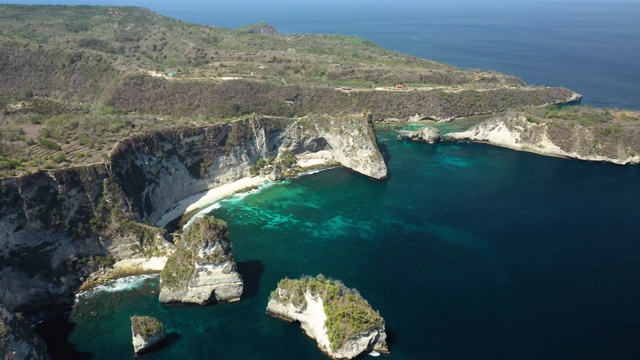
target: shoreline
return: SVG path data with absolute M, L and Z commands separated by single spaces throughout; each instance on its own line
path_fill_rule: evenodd
M 210 205 L 228 197 L 243 189 L 254 187 L 269 181 L 268 176 L 257 176 L 253 177 L 244 177 L 233 182 L 221 185 L 210 189 L 204 192 L 199 193 L 184 199 L 173 205 L 171 209 L 164 213 L 160 219 L 154 225 L 164 228 L 169 223 L 177 218 L 182 216 L 187 213 L 202 209 Z
M 191 218 L 195 217 L 203 210 L 243 190 L 255 188 L 271 180 L 267 175 L 260 175 L 252 177 L 244 177 L 232 182 L 218 186 L 191 196 L 181 200 L 175 204 L 166 212 L 162 216 L 154 225 L 164 228 L 172 221 L 188 214 L 192 214 Z M 329 151 L 323 150 L 316 153 L 306 154 L 297 156 L 300 170 L 296 175 L 304 174 L 306 171 L 317 170 L 321 171 L 332 167 L 339 164 L 334 161 L 333 157 Z

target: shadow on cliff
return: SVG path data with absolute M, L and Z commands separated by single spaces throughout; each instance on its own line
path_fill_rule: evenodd
M 35 329 L 36 333 L 44 340 L 47 345 L 47 350 L 50 357 L 54 360 L 60 359 L 83 360 L 94 359 L 94 354 L 78 351 L 75 344 L 69 342 L 69 338 L 77 324 L 69 321 L 68 315 L 68 311 L 64 314 L 59 314 L 52 318 L 38 325 Z
M 383 159 L 388 168 L 390 162 L 392 158 L 392 156 L 388 148 L 387 144 L 383 143 L 385 142 L 378 141 L 377 145 L 383 157 Z M 391 177 L 391 173 L 388 174 L 389 178 Z
M 237 268 L 238 272 L 242 277 L 244 282 L 244 289 L 240 299 L 245 299 L 257 294 L 259 287 L 261 278 L 265 270 L 265 266 L 263 262 L 258 260 L 249 260 L 251 261 L 240 262 L 237 264 Z

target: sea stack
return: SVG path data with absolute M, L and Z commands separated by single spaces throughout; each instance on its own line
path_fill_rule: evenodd
M 161 274 L 161 278 L 159 300 L 164 303 L 192 303 L 202 305 L 218 301 L 230 302 L 239 300 L 243 291 L 243 281 L 237 270 L 235 261 L 231 250 L 232 246 L 228 238 L 227 224 L 223 221 L 209 216 L 205 216 L 195 220 L 187 229 L 176 243 L 176 250 L 169 258 Z
M 322 274 L 315 277 L 305 277 L 295 280 L 286 278 L 280 281 L 276 290 L 272 291 L 267 307 L 267 313 L 275 317 L 288 321 L 299 321 L 306 334 L 317 341 L 318 347 L 333 359 L 351 359 L 366 352 L 388 352 L 386 341 L 385 324 L 384 320 L 355 289 L 349 289 L 340 281 L 325 278 Z
M 147 316 L 131 316 L 132 341 L 135 355 L 139 355 L 152 350 L 161 342 L 166 338 L 166 331 L 163 324 L 155 318 Z

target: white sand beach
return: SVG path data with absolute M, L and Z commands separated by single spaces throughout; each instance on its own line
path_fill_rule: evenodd
M 150 258 L 141 258 L 127 259 L 119 261 L 114 264 L 114 269 L 123 268 L 137 268 L 143 271 L 161 271 L 164 267 L 168 258 L 166 257 L 152 257 Z
M 243 189 L 260 185 L 269 179 L 265 176 L 257 176 L 255 177 L 248 177 L 242 178 L 234 182 L 222 185 L 192 196 L 182 200 L 175 205 L 156 222 L 156 226 L 165 227 L 171 221 L 191 211 L 204 208 L 208 205 L 212 204 L 230 196 Z

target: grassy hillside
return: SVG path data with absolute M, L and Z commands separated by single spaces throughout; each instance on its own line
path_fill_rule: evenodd
M 524 105 L 539 105 L 566 101 L 573 92 L 562 88 L 529 87 L 516 77 L 480 70 L 464 70 L 448 65 L 386 50 L 360 38 L 337 35 L 263 35 L 247 33 L 247 28 L 234 30 L 187 23 L 159 15 L 147 9 L 133 7 L 0 5 L 0 162 L 0 174 L 6 176 L 46 168 L 101 162 L 117 140 L 132 134 L 184 124 L 204 124 L 253 114 L 296 118 L 311 113 L 335 115 L 350 113 L 370 112 L 377 118 L 406 118 L 415 114 L 436 118 L 452 118 L 481 113 L 491 113 Z

